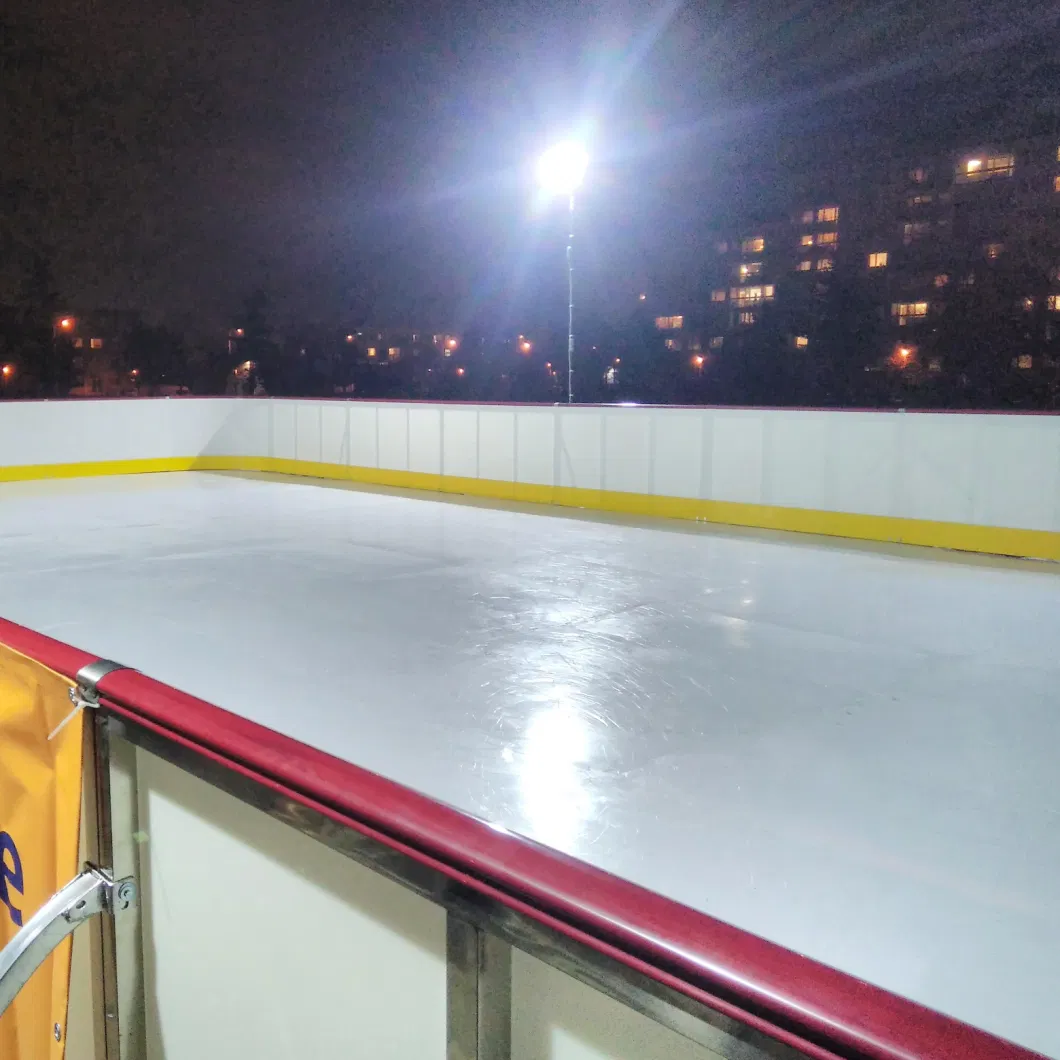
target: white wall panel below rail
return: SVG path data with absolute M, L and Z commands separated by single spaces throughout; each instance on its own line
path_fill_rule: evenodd
M 369 1057 L 390 1060 L 444 1060 L 446 1047 L 446 931 L 444 910 L 144 751 L 139 751 L 140 827 L 146 838 L 143 865 L 143 912 L 149 1060 L 230 1060 L 234 1057 L 281 1060 L 297 1057 Z

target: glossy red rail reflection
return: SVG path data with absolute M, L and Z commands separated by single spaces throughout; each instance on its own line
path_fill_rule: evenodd
M 906 1060 L 1028 1060 L 1039 1055 L 802 956 L 587 865 L 467 816 L 377 775 L 309 747 L 131 670 L 110 673 L 99 685 L 108 709 L 138 724 L 444 872 L 452 878 L 812 1056 Z M 0 642 L 71 678 L 95 657 L 0 619 Z

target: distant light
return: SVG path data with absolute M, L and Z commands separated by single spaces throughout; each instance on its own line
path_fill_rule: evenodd
M 979 171 L 982 167 L 982 159 L 969 159 L 966 163 L 966 172 L 971 173 Z
M 621 359 L 616 357 L 613 362 L 616 366 L 621 364 Z
M 701 355 L 694 355 L 691 360 L 694 367 L 699 368 L 703 367 L 705 362 L 705 358 Z
M 582 145 L 573 141 L 566 141 L 553 146 L 542 155 L 539 161 L 537 171 L 538 182 L 544 190 L 553 194 L 571 195 L 582 184 L 588 165 L 588 153 Z
M 457 348 L 458 344 L 457 340 L 455 338 L 451 338 L 446 343 L 447 347 L 451 350 Z
M 465 368 L 461 367 L 457 369 L 456 374 L 461 377 L 465 375 Z
M 646 300 L 646 293 L 640 293 L 639 296 L 639 300 L 643 302 L 644 301 Z
M 908 347 L 900 347 L 898 350 L 899 357 L 903 360 L 908 360 L 912 354 L 912 350 Z
M 140 374 L 139 369 L 133 369 L 130 373 L 131 376 L 136 377 Z
M 0 370 L 0 372 L 5 379 L 11 377 L 14 373 L 14 366 L 10 364 L 4 364 Z
M 528 341 L 523 341 L 520 347 L 523 353 L 530 353 L 532 349 L 532 344 Z
M 347 344 L 352 344 L 354 341 L 354 334 L 347 334 L 345 340 Z
M 73 329 L 75 322 L 73 318 L 65 317 L 60 320 L 59 325 L 62 330 L 69 331 Z
M 551 371 L 552 367 L 552 363 L 550 362 L 546 362 L 545 366 L 546 370 L 547 370 Z
M 253 362 L 247 359 L 241 367 L 246 371 L 250 371 L 253 366 Z
M 795 343 L 796 347 L 801 348 L 806 348 L 809 344 L 809 336 L 800 335 L 795 337 Z

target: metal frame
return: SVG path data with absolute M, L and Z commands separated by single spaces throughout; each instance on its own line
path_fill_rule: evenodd
M 124 879 L 116 882 L 106 870 L 90 867 L 50 898 L 30 919 L 0 953 L 0 1016 L 4 1013 L 33 974 L 64 939 L 95 916 L 128 908 L 136 901 L 136 885 L 133 879 Z M 62 1030 L 57 1024 L 57 1038 L 61 1040 Z
M 561 933 L 453 881 L 449 876 L 248 777 L 124 717 L 108 716 L 104 704 L 99 713 L 109 757 L 126 742 L 191 774 L 210 785 L 446 909 L 447 913 L 447 1060 L 505 1060 L 511 1053 L 511 949 L 521 950 L 727 1060 L 794 1060 L 803 1053 L 638 972 Z M 138 1055 L 131 1052 L 112 1054 L 120 1060 Z

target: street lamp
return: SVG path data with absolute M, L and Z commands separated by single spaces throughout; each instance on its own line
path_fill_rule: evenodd
M 567 250 L 569 304 L 568 311 L 568 404 L 573 403 L 573 366 L 574 344 L 573 317 L 574 308 L 573 269 L 574 193 L 582 184 L 589 161 L 587 152 L 581 144 L 573 141 L 567 141 L 555 145 L 542 155 L 538 164 L 537 175 L 540 186 L 547 194 L 567 196 L 569 208 L 569 234 Z

